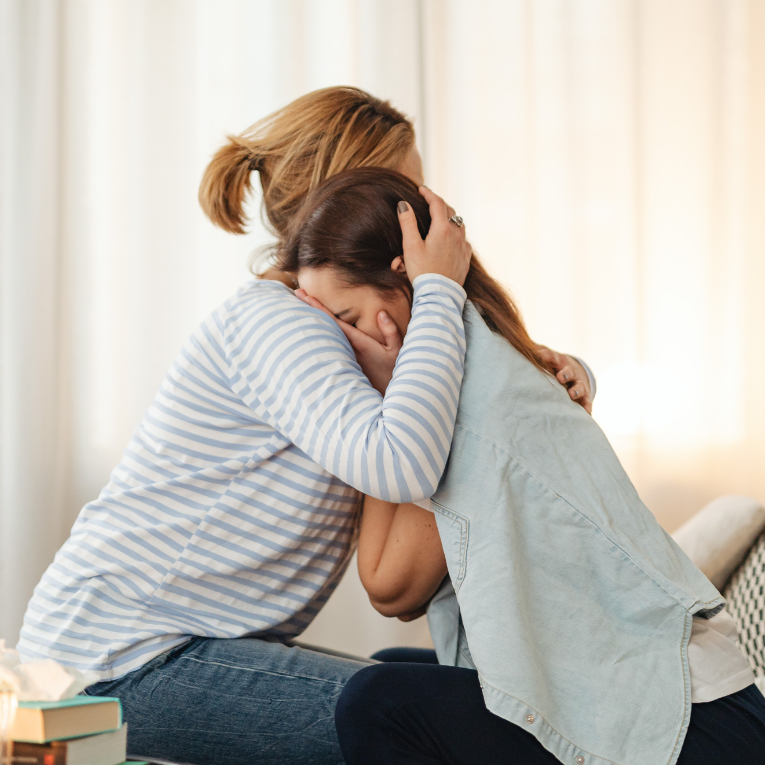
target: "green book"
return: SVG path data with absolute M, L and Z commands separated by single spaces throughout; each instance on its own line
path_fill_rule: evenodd
M 77 696 L 68 700 L 52 702 L 20 702 L 15 721 L 11 731 L 11 739 L 15 741 L 34 743 L 44 743 L 90 735 L 118 729 L 122 726 L 122 712 L 120 700 L 116 698 L 83 696 Z

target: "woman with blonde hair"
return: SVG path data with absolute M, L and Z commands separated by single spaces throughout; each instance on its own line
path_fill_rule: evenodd
M 200 204 L 212 222 L 230 233 L 244 234 L 248 220 L 245 209 L 252 187 L 253 171 L 257 171 L 262 191 L 262 211 L 266 225 L 277 238 L 277 248 L 284 240 L 296 213 L 308 194 L 325 180 L 347 169 L 358 167 L 379 167 L 396 170 L 420 185 L 424 182 L 422 158 L 416 146 L 414 128 L 410 120 L 390 104 L 354 87 L 327 87 L 303 96 L 229 140 L 216 154 L 206 169 L 199 191 Z M 538 346 L 539 354 L 554 370 L 558 379 L 568 390 L 571 398 L 590 412 L 595 391 L 595 380 L 588 367 L 578 358 L 556 352 L 544 346 Z M 380 360 L 392 358 L 359 332 L 347 337 L 358 353 L 380 355 Z M 293 275 L 271 267 L 261 276 L 295 286 Z M 394 328 L 381 324 L 380 329 L 387 340 L 400 347 L 401 339 Z
M 128 723 L 130 753 L 196 763 L 336 764 L 342 760 L 333 720 L 336 701 L 347 680 L 369 661 L 332 655 L 293 644 L 333 592 L 352 554 L 361 493 L 391 502 L 407 503 L 431 496 L 442 477 L 451 442 L 464 363 L 463 288 L 472 253 L 460 221 L 438 196 L 423 187 L 421 191 L 439 221 L 422 240 L 410 209 L 399 216 L 413 246 L 405 250 L 412 311 L 403 343 L 395 318 L 380 310 L 373 329 L 344 328 L 297 297 L 293 275 L 275 270 L 247 283 L 197 327 L 181 350 L 100 496 L 83 508 L 68 538 L 38 585 L 26 613 L 18 648 L 25 659 L 46 657 L 98 675 L 86 694 L 120 697 Z M 226 230 L 241 234 L 247 224 L 244 209 L 254 171 L 259 173 L 266 219 L 280 247 L 307 193 L 327 178 L 351 167 L 376 166 L 398 170 L 421 184 L 422 170 L 411 123 L 389 104 L 353 88 L 332 88 L 303 97 L 229 141 L 214 157 L 202 180 L 199 198 L 209 218 Z M 555 356 L 561 380 L 574 385 L 570 395 L 588 406 L 586 375 L 573 361 Z M 425 602 L 412 605 L 411 614 L 418 614 Z

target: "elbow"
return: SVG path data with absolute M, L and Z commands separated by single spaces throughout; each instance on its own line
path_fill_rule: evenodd
M 383 601 L 377 600 L 370 595 L 369 599 L 371 604 L 377 612 L 386 617 L 391 618 L 395 618 L 409 614 L 412 610 L 411 603 L 407 603 L 402 599 L 397 599 L 390 601 Z
M 364 485 L 354 485 L 359 491 L 368 496 L 381 501 L 397 504 L 415 503 L 431 497 L 436 493 L 446 469 L 446 461 L 442 465 L 440 461 L 434 466 L 435 472 L 428 471 L 428 475 L 420 474 L 415 480 L 403 481 L 388 480 L 387 482 L 379 482 L 375 485 L 368 485 L 369 481 Z M 408 473 L 413 478 L 412 471 L 405 464 L 400 464 L 400 468 L 404 475 Z M 416 487 L 406 483 L 416 483 Z
M 362 583 L 365 588 L 371 604 L 376 610 L 384 615 L 388 615 L 385 611 L 390 607 L 395 605 L 401 597 L 402 593 L 399 588 L 391 587 L 390 583 L 366 582 L 362 579 Z
M 416 611 L 429 601 L 429 597 L 413 586 L 399 583 L 398 586 L 392 586 L 392 582 L 386 585 L 366 587 L 368 597 L 371 604 L 376 611 L 387 618 L 398 618 L 409 615 Z
M 407 587 L 393 586 L 391 582 L 364 581 L 362 577 L 362 582 L 367 592 L 371 604 L 377 612 L 386 617 L 396 617 L 411 609 L 408 596 Z
M 437 480 L 427 481 L 421 486 L 414 491 L 410 490 L 406 487 L 391 486 L 387 487 L 387 491 L 381 496 L 379 491 L 372 490 L 368 487 L 361 489 L 362 492 L 375 499 L 389 503 L 398 504 L 417 503 L 430 498 L 435 494 L 440 482 L 440 476 Z

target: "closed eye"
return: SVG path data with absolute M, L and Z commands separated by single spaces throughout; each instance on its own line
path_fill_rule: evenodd
M 335 317 L 350 324 L 355 327 L 359 319 L 358 317 L 354 318 L 351 315 L 352 310 L 353 309 L 349 308 L 335 314 Z

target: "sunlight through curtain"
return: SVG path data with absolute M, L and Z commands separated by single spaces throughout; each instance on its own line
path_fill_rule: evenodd
M 754 0 L 486 0 L 472 3 L 431 1 L 424 6 L 427 175 L 465 217 L 471 239 L 491 268 L 515 291 L 535 340 L 585 357 L 597 374 L 598 390 L 594 414 L 614 444 L 646 503 L 670 531 L 719 493 L 748 493 L 765 500 L 765 409 L 760 391 L 765 365 L 765 75 L 765 4 Z

